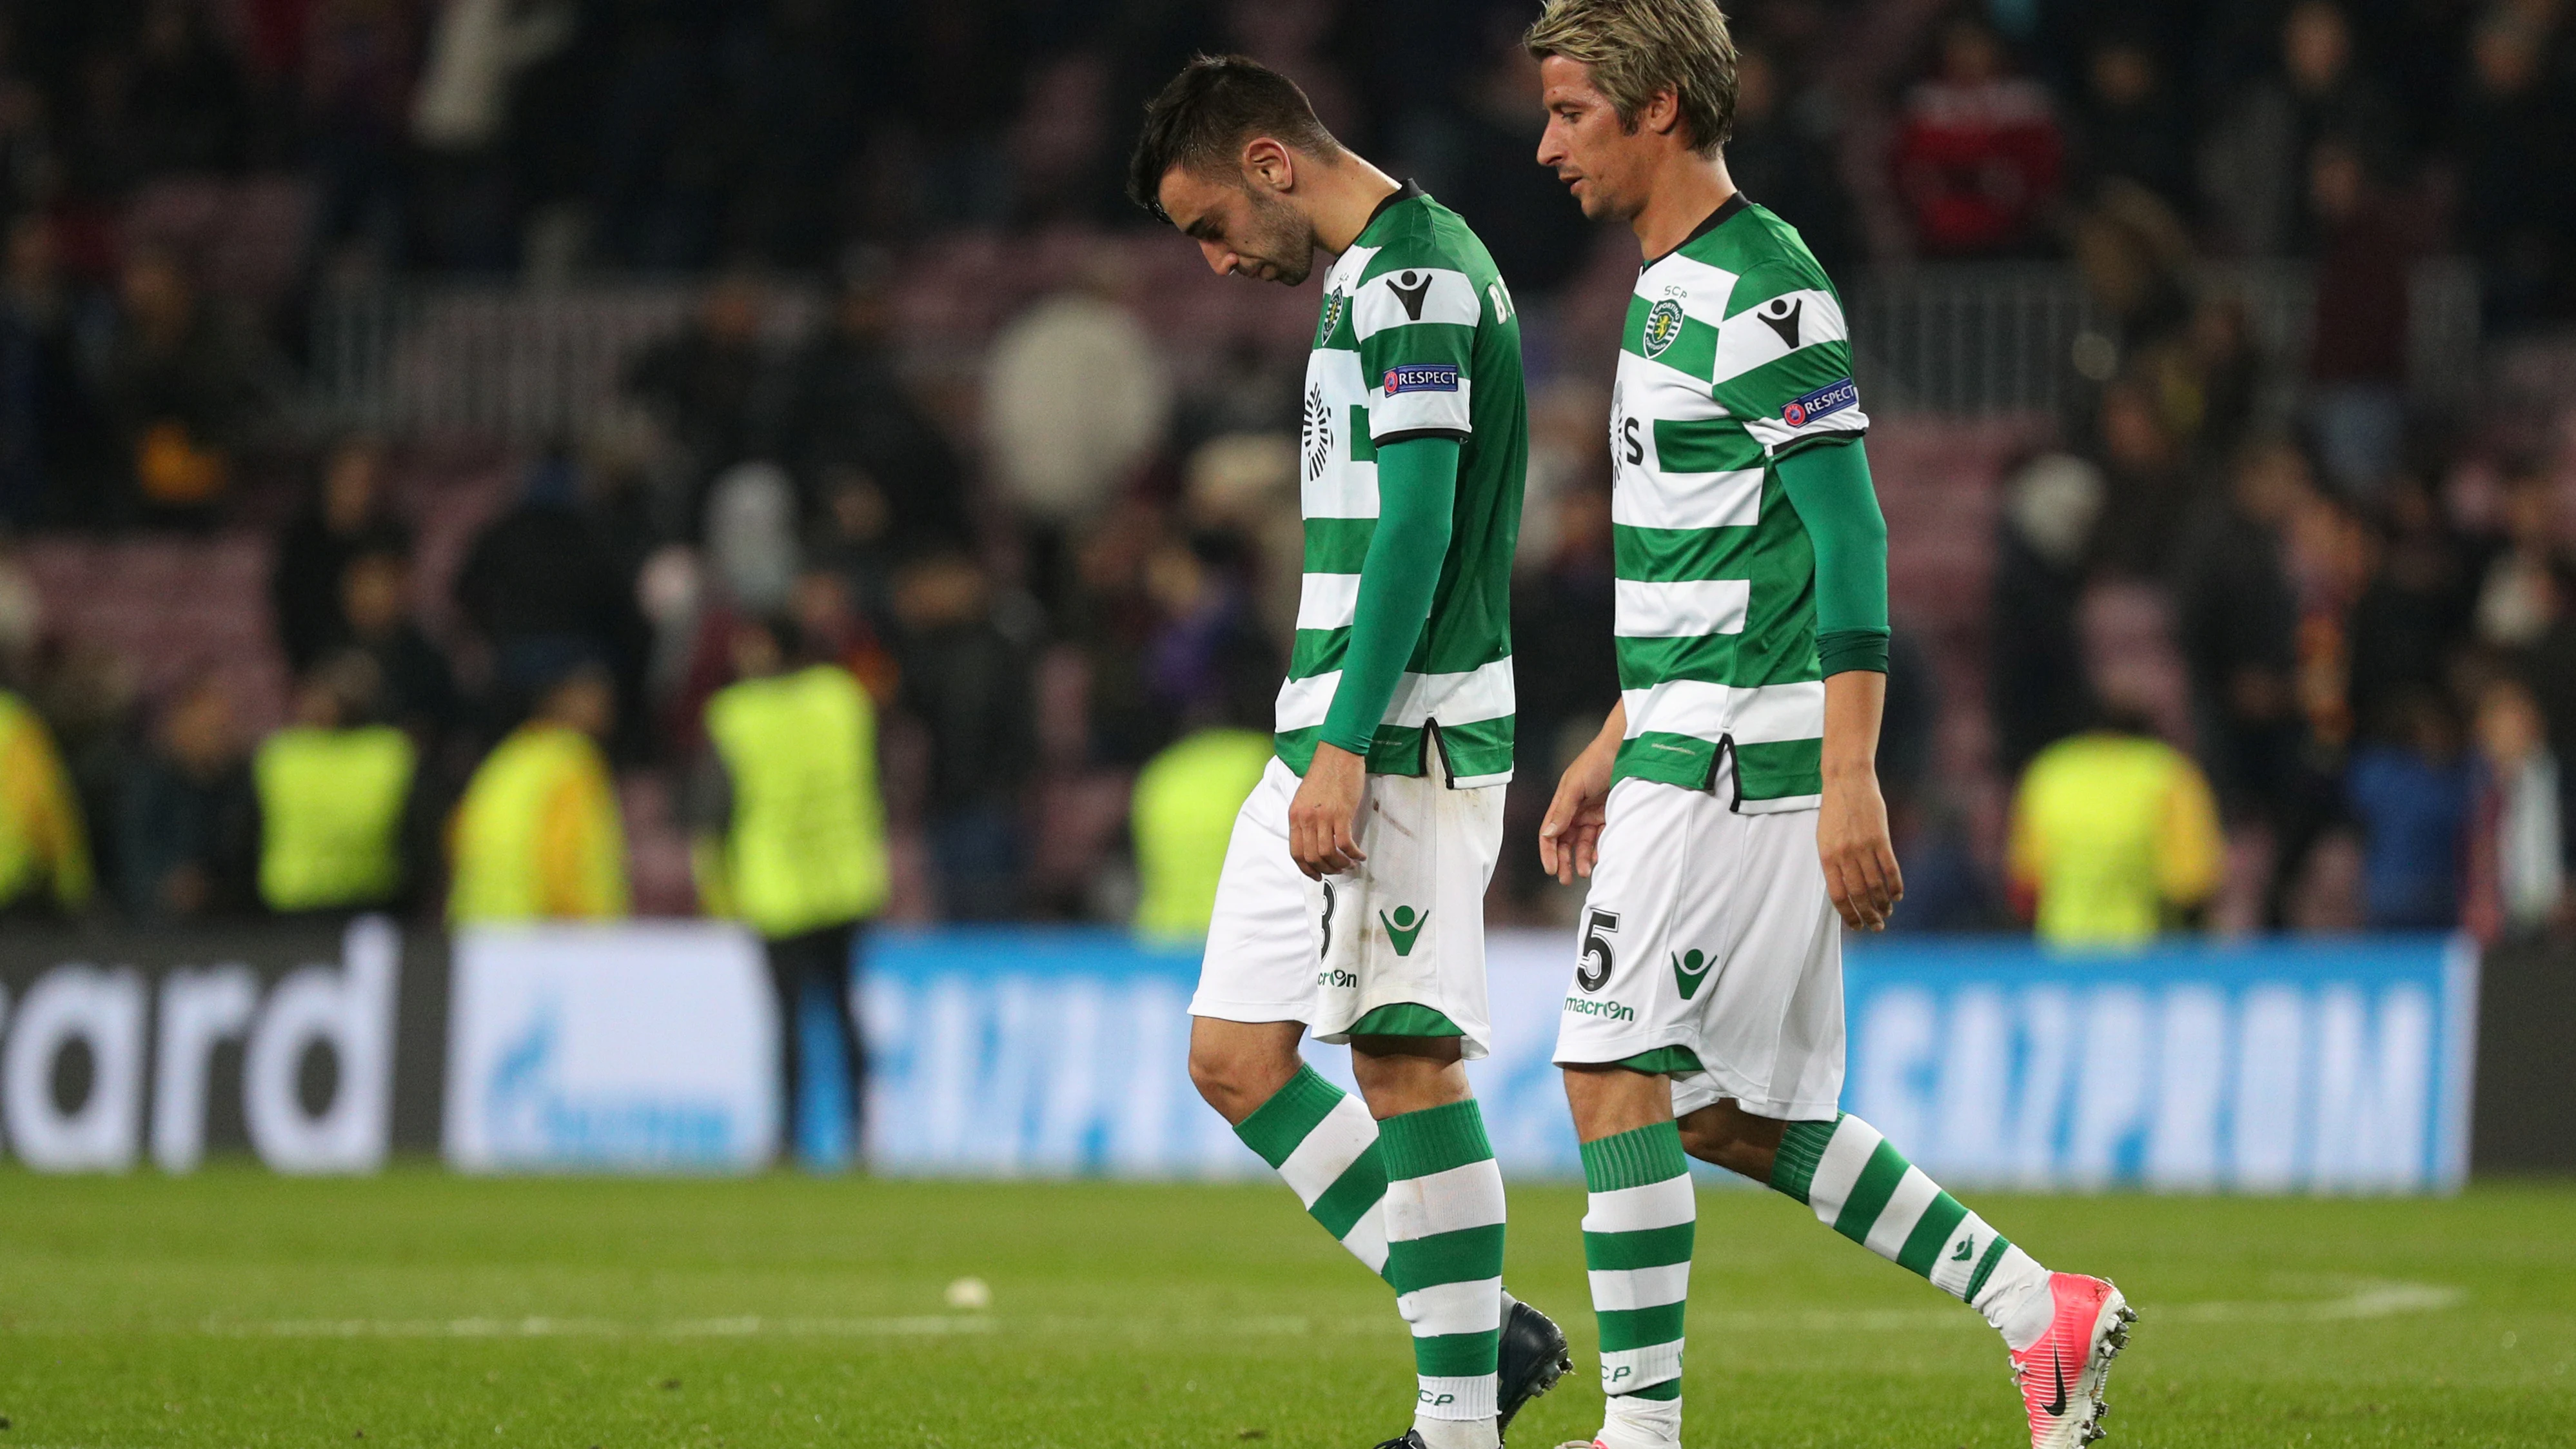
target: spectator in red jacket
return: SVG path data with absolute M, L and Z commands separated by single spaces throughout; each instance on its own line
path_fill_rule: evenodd
M 2009 74 L 2001 40 L 1979 20 L 1964 18 L 1951 22 L 1942 33 L 1938 73 L 1911 93 L 1894 149 L 1895 185 L 1913 213 L 1919 246 L 1926 254 L 1953 257 L 2009 254 L 2030 249 L 2040 238 L 2042 222 L 2059 186 L 2064 144 L 2046 90 L 2035 81 Z

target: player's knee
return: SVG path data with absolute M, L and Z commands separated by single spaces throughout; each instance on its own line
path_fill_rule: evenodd
M 1189 1077 L 1203 1099 L 1230 1122 L 1240 1124 L 1295 1073 L 1295 1061 L 1283 1064 L 1239 1053 L 1194 1047 L 1188 1056 Z
M 1194 1048 L 1188 1058 L 1189 1077 L 1201 1096 L 1210 1105 L 1224 1111 L 1234 1093 L 1237 1076 L 1230 1061 L 1218 1054 Z

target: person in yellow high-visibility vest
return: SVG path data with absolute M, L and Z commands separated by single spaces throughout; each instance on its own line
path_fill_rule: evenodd
M 380 692 L 379 673 L 371 657 L 352 651 L 327 658 L 311 671 L 296 695 L 296 722 L 265 739 L 252 764 L 260 819 L 257 885 L 263 904 L 281 914 L 382 909 L 396 905 L 414 875 L 407 849 L 419 776 L 416 748 L 407 733 L 391 725 L 367 721 Z
M 2048 944 L 2067 947 L 2127 947 L 2144 943 L 2208 899 L 2219 884 L 2225 846 L 2211 790 L 2201 770 L 2187 755 L 2154 737 L 2144 723 L 2113 717 L 2097 727 L 2043 748 L 2026 769 L 2013 804 L 2007 866 L 2015 901 L 2034 917 L 2037 935 Z
M 746 619 L 735 626 L 730 643 L 736 681 L 711 697 L 703 714 L 709 746 L 691 785 L 693 856 L 703 905 L 712 914 L 741 920 L 762 937 L 780 1011 L 783 1152 L 801 1140 L 799 1007 L 805 995 L 817 987 L 832 1005 L 849 1069 L 847 1112 L 855 1135 L 864 1056 L 850 995 L 861 925 L 884 907 L 891 885 L 877 763 L 875 709 L 866 691 L 846 668 L 801 656 L 799 631 L 786 619 Z
M 623 918 L 630 907 L 624 831 L 609 767 L 598 743 L 614 721 L 614 686 L 605 667 L 590 662 L 572 669 L 543 693 L 535 715 L 500 743 L 472 776 L 452 823 L 453 878 L 448 917 L 456 925 L 555 920 Z
M 0 918 L 23 914 L 76 914 L 88 908 L 95 880 L 79 804 L 46 724 L 22 698 L 0 688 Z
M 1218 885 L 1238 812 L 1261 778 L 1276 748 L 1272 734 L 1240 727 L 1215 726 L 1190 733 L 1155 755 L 1139 773 L 1132 793 L 1130 825 L 1141 892 L 1133 926 L 1141 936 L 1169 940 L 1206 936 L 1212 918 Z

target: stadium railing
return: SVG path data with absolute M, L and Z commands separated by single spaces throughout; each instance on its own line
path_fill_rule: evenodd
M 1992 263 L 1866 272 L 1849 289 L 1849 324 L 1874 414 L 1930 413 L 1971 416 L 2058 412 L 2071 384 L 2107 377 L 2118 361 L 2113 325 L 2072 266 L 2058 263 Z M 2444 257 L 2421 262 L 2411 278 L 2408 322 L 2410 391 L 2427 400 L 2448 398 L 2474 381 L 2479 343 L 2478 289 L 2473 268 L 2463 259 Z M 2242 306 L 2251 344 L 2271 365 L 2272 387 L 2292 386 L 2308 355 L 2315 286 L 2309 267 L 2292 261 L 2203 265 L 2190 280 L 2195 300 L 2234 300 Z
M 616 408 L 624 370 L 639 351 L 684 323 L 700 283 L 668 279 L 585 282 L 557 288 L 439 281 L 326 294 L 314 308 L 310 402 L 318 421 L 403 437 L 468 437 L 532 445 L 577 435 Z M 1864 272 L 1847 287 L 1851 325 L 1873 414 L 2053 414 L 2110 343 L 2111 326 L 2072 264 L 1980 262 Z M 2417 266 L 2410 296 L 2410 386 L 2428 401 L 2447 398 L 2474 384 L 2479 343 L 2477 281 L 2466 261 L 2438 257 Z M 2240 298 L 2255 342 L 2276 377 L 2295 378 L 2305 359 L 2314 288 L 2310 271 L 2295 262 L 2205 266 L 2192 280 L 2197 295 Z M 770 330 L 783 340 L 803 334 L 823 313 L 818 293 L 791 287 L 775 291 Z M 943 351 L 981 339 L 935 338 Z

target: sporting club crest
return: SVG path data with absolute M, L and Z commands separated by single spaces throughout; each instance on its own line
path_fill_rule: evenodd
M 1314 345 L 1321 348 L 1328 343 L 1336 330 L 1346 307 L 1347 299 L 1342 293 L 1327 293 L 1320 318 Z
M 1643 330 L 1644 355 L 1650 359 L 1658 357 L 1680 336 L 1683 329 L 1684 313 L 1679 300 L 1668 296 L 1654 304 L 1647 316 Z

